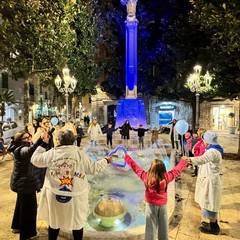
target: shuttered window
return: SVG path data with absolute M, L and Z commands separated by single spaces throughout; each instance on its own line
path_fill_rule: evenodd
M 2 88 L 8 89 L 8 73 L 7 72 L 3 72 L 2 75 Z

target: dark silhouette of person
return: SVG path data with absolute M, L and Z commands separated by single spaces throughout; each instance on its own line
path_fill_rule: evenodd
M 132 130 L 132 128 L 129 122 L 129 120 L 126 120 L 123 125 L 118 128 L 122 129 L 120 131 L 120 133 L 122 137 L 123 140 L 124 138 L 124 144 L 126 148 L 128 147 L 128 143 L 130 130 Z

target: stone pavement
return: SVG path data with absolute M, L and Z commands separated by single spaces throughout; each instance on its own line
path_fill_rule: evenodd
M 201 220 L 200 215 L 200 209 L 194 201 L 194 193 L 196 178 L 191 177 L 191 169 L 186 168 L 176 181 L 176 202 L 174 218 L 169 227 L 169 239 L 180 240 L 216 240 L 214 239 L 229 240 L 240 239 L 240 164 L 240 160 L 231 160 L 223 159 L 223 166 L 222 177 L 223 183 L 222 200 L 219 220 L 220 218 L 221 235 L 216 236 L 201 233 L 198 229 Z M 16 198 L 16 194 L 9 189 L 9 183 L 13 162 L 10 160 L 0 163 L 1 189 L 0 214 L 0 240 L 15 240 L 19 239 L 18 235 L 12 234 L 10 227 Z M 219 143 L 224 146 L 226 152 L 231 152 L 235 153 L 237 150 L 237 135 L 229 137 L 229 135 L 219 134 Z M 38 222 L 39 240 L 47 240 L 47 231 L 46 225 L 42 222 Z M 89 141 L 88 137 L 83 139 L 83 144 L 85 144 Z M 57 238 L 60 240 L 68 239 L 63 237 Z M 160 137 L 166 138 L 167 136 L 160 135 Z

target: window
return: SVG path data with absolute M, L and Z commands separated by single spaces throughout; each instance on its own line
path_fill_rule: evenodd
M 8 89 L 8 73 L 7 72 L 3 72 L 2 75 L 2 88 Z
M 29 92 L 30 96 L 34 96 L 34 85 L 33 84 L 29 84 Z

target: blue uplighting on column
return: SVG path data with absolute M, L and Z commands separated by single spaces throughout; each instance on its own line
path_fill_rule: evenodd
M 141 124 L 147 129 L 146 118 L 146 113 L 144 105 L 144 101 L 137 98 L 137 32 L 138 22 L 135 15 L 136 9 L 137 0 L 121 0 L 122 4 L 127 6 L 127 20 L 125 21 L 126 35 L 126 94 L 125 99 L 118 101 L 116 123 L 115 127 L 122 126 L 126 119 L 130 122 L 130 125 L 136 128 Z
M 131 91 L 133 91 L 134 87 L 137 87 L 137 31 L 138 21 L 136 20 L 134 21 L 125 21 L 126 33 L 126 87 Z

